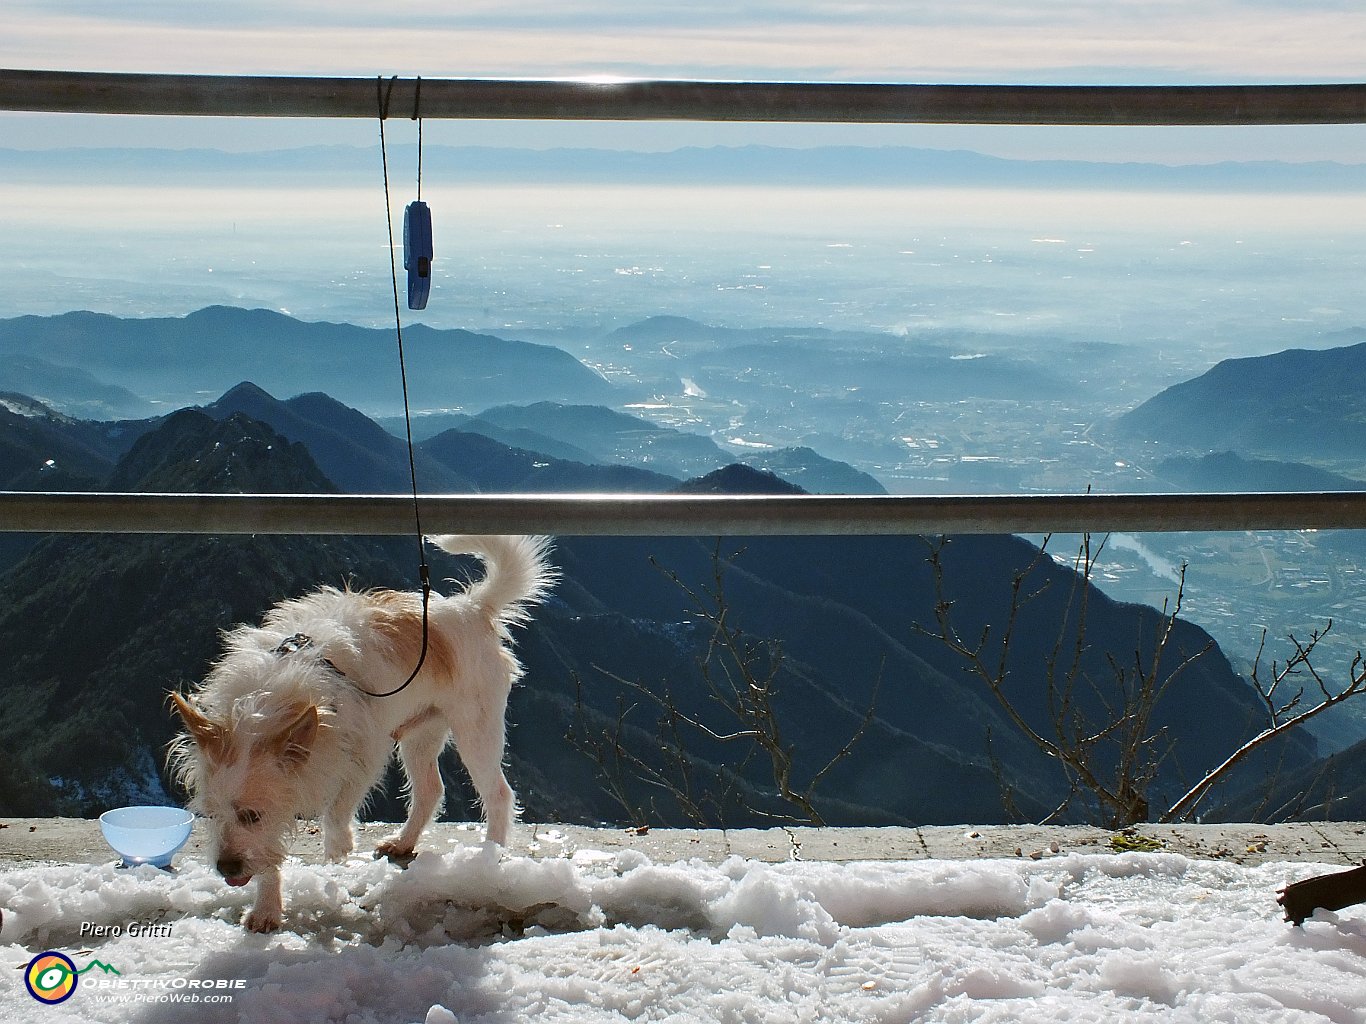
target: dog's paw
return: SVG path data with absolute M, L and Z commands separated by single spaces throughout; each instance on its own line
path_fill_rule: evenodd
M 324 830 L 324 858 L 330 862 L 338 862 L 343 860 L 354 851 L 355 846 L 354 835 L 349 829 L 343 833 L 337 834 Z
M 268 934 L 279 930 L 281 926 L 281 914 L 276 912 L 253 910 L 243 923 L 247 930 L 258 933 Z
M 405 867 L 412 861 L 415 856 L 414 846 L 399 842 L 396 836 L 382 841 L 377 845 L 374 855 L 375 860 L 383 858 Z

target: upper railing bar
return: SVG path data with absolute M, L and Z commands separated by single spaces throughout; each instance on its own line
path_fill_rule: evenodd
M 567 120 L 798 122 L 825 123 L 954 123 L 1064 125 L 1224 125 L 1366 123 L 1366 84 L 1145 86 L 973 85 L 576 79 L 562 80 L 421 79 L 420 108 L 423 118 Z M 109 73 L 0 69 L 0 110 L 158 115 L 348 118 L 378 116 L 375 78 L 231 76 Z M 416 108 L 417 78 L 394 79 L 389 99 L 389 117 L 405 117 Z
M 621 536 L 999 534 L 1277 530 L 1366 528 L 1366 492 L 934 496 L 540 495 L 424 495 L 421 499 L 424 526 L 431 533 L 511 533 Z M 404 535 L 412 530 L 412 498 L 393 495 L 0 492 L 0 532 L 366 535 Z

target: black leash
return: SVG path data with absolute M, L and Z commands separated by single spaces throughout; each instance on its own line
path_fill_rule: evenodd
M 389 102 L 397 76 L 391 77 L 386 89 L 382 76 L 377 78 L 377 98 L 386 219 L 388 234 L 395 325 L 403 401 L 407 446 L 418 551 L 419 573 L 422 595 L 422 641 L 418 661 L 408 678 L 396 688 L 383 693 L 373 693 L 356 684 L 358 689 L 370 696 L 380 698 L 396 695 L 413 682 L 423 666 L 428 652 L 429 636 L 430 570 L 425 558 L 424 534 L 422 529 L 411 421 L 396 264 L 394 253 L 394 236 L 390 200 L 390 191 L 385 134 L 385 121 L 388 115 Z M 413 119 L 418 121 L 419 135 L 418 158 L 418 193 L 420 198 L 422 157 L 419 78 L 417 82 Z

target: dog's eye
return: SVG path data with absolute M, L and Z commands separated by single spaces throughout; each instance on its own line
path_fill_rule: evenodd
M 237 818 L 240 824 L 247 826 L 253 826 L 259 824 L 261 820 L 261 816 L 259 812 L 251 809 L 241 809 L 237 811 Z

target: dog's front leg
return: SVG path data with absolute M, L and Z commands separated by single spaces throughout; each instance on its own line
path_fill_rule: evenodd
M 388 736 L 382 736 L 353 756 L 354 760 L 346 770 L 340 772 L 339 787 L 327 806 L 322 819 L 324 855 L 325 859 L 332 862 L 344 860 L 355 849 L 355 823 L 358 812 L 367 794 L 380 780 L 394 749 Z
M 331 804 L 323 817 L 323 834 L 324 856 L 327 861 L 341 861 L 355 849 L 355 820 L 357 811 L 371 784 L 369 778 L 347 782 Z
M 256 902 L 245 922 L 245 927 L 250 931 L 262 933 L 274 932 L 280 928 L 283 915 L 283 903 L 281 875 L 278 868 L 272 868 L 259 873 L 256 879 L 258 888 Z
M 354 806 L 343 809 L 335 804 L 323 819 L 323 836 L 324 856 L 327 861 L 334 862 L 343 860 L 354 850 L 355 844 L 354 817 L 355 810 Z

